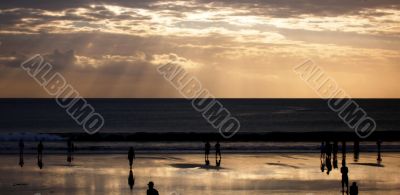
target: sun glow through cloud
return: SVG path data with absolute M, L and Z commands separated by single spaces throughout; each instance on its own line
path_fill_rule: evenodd
M 158 1 L 121 3 L 117 1 L 73 4 L 69 6 L 61 4 L 14 6 L 10 5 L 0 9 L 1 26 L 0 30 L 1 46 L 0 64 L 5 72 L 10 71 L 24 58 L 36 53 L 40 53 L 50 58 L 63 55 L 63 59 L 53 59 L 69 77 L 74 78 L 81 83 L 92 80 L 115 85 L 114 96 L 139 97 L 180 97 L 174 92 L 168 91 L 167 85 L 158 78 L 154 69 L 155 64 L 174 62 L 186 68 L 199 78 L 206 87 L 219 97 L 317 97 L 312 91 L 293 74 L 292 67 L 305 60 L 311 59 L 321 66 L 342 86 L 354 97 L 400 97 L 398 81 L 400 50 L 400 14 L 398 3 L 394 1 L 345 3 L 340 1 L 333 6 L 327 2 L 305 0 L 313 3 L 307 4 L 278 2 L 274 1 L 256 2 L 204 1 Z M 83 95 L 93 97 L 108 96 L 102 86 L 86 86 Z M 27 87 L 5 90 L 4 97 L 14 97 Z M 9 77 L 2 77 L 1 89 L 9 88 L 4 84 L 18 78 Z M 23 96 L 42 96 L 43 94 L 30 91 Z M 26 80 L 21 78 L 18 86 L 29 85 Z M 225 88 L 231 85 L 237 86 L 234 90 Z M 86 78 L 77 76 L 82 74 L 87 74 Z M 130 93 L 126 93 L 128 89 L 135 89 Z M 156 89 L 148 86 L 158 85 Z

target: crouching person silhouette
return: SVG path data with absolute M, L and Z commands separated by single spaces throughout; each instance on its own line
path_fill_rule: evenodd
M 158 191 L 155 189 L 154 188 L 154 184 L 151 180 L 148 184 L 148 186 L 147 195 L 159 195 Z

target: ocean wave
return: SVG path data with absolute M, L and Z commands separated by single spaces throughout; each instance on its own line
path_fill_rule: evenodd
M 16 133 L 0 133 L 0 141 L 4 142 L 7 141 L 17 141 L 21 140 L 28 141 L 61 141 L 65 139 L 57 135 L 48 134 L 44 134 L 27 132 L 18 132 Z

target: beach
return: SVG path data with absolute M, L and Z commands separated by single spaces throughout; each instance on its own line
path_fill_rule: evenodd
M 132 171 L 134 183 L 131 191 L 128 181 L 130 172 L 127 155 L 117 154 L 78 154 L 74 156 L 74 160 L 70 165 L 66 160 L 66 155 L 56 154 L 43 154 L 44 169 L 39 169 L 36 163 L 36 155 L 29 154 L 25 155 L 23 168 L 18 165 L 18 155 L 1 155 L 0 176 L 0 194 L 145 194 L 148 182 L 153 181 L 157 190 L 163 195 L 180 195 L 184 194 L 197 195 L 234 195 L 289 194 L 341 194 L 341 176 L 340 169 L 342 156 L 338 153 L 339 168 L 331 171 L 329 175 L 320 170 L 320 153 L 273 153 L 245 154 L 237 153 L 223 154 L 220 167 L 215 167 L 215 155 L 210 153 L 210 166 L 204 166 L 204 154 L 137 154 Z M 346 158 L 349 171 L 349 186 L 355 180 L 359 187 L 360 194 L 397 194 L 400 182 L 398 175 L 400 174 L 399 163 L 400 153 L 384 153 L 382 166 L 376 166 L 376 153 L 361 153 L 358 163 L 353 161 L 353 155 L 349 153 Z
M 136 1 L 132 0 L 86 1 L 46 0 L 40 1 L 19 0 L 0 2 L 0 195 L 117 195 L 121 194 L 150 195 L 351 195 L 400 195 L 400 0 L 319 1 L 315 0 L 252 0 L 248 1 L 214 0 L 169 1 L 155 0 Z

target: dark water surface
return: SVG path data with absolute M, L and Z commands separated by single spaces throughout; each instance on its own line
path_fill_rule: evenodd
M 325 100 L 317 99 L 218 99 L 240 122 L 241 126 L 240 132 L 294 132 L 352 131 L 334 112 L 329 109 Z M 156 132 L 160 133 L 169 132 L 217 132 L 198 112 L 192 108 L 190 101 L 183 99 L 87 99 L 90 104 L 105 118 L 105 125 L 101 132 L 116 133 L 123 132 L 127 133 L 142 132 Z M 54 99 L 0 99 L 0 133 L 18 132 L 49 133 L 83 132 L 82 128 L 61 108 L 57 105 Z M 355 100 L 377 123 L 377 131 L 394 131 L 399 129 L 400 123 L 400 99 L 357 99 Z

